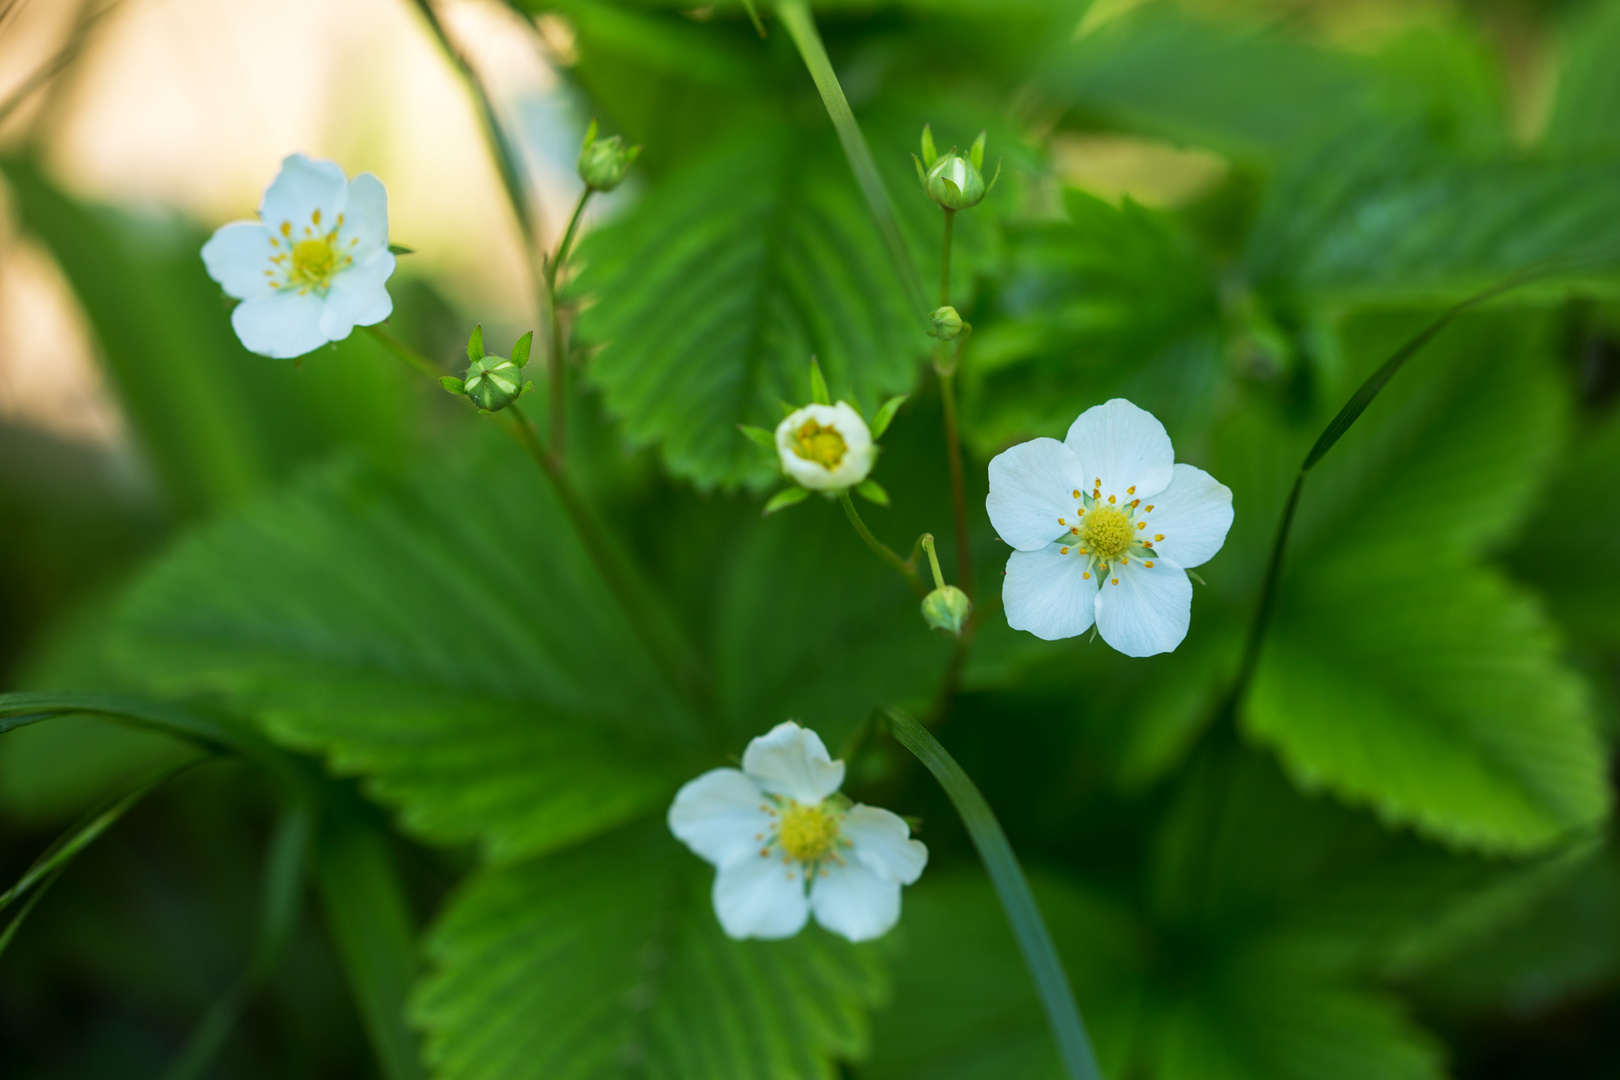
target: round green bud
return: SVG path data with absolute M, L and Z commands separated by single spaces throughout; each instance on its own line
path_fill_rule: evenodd
M 495 412 L 505 408 L 525 392 L 529 385 L 524 382 L 521 369 L 515 361 L 493 355 L 487 355 L 471 363 L 464 381 L 464 392 L 482 411 Z
M 924 181 L 925 192 L 929 198 L 947 210 L 958 211 L 976 206 L 985 196 L 987 189 L 980 169 L 969 159 L 952 150 L 938 158 L 927 171 Z
M 626 147 L 621 137 L 616 135 L 605 139 L 595 139 L 585 142 L 578 159 L 578 171 L 581 178 L 589 189 L 601 192 L 611 191 L 622 182 L 630 165 L 640 152 L 640 147 Z
M 931 628 L 945 630 L 959 637 L 973 606 L 963 591 L 952 585 L 944 585 L 927 594 L 921 605 L 922 616 Z
M 964 323 L 956 309 L 950 306 L 942 306 L 932 313 L 929 335 L 945 341 L 953 340 L 960 336 Z

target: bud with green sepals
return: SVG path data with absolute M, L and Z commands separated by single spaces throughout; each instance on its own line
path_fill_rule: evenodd
M 514 346 L 512 358 L 504 358 L 484 352 L 481 324 L 475 327 L 468 340 L 467 351 L 470 363 L 464 380 L 446 376 L 440 382 L 448 392 L 468 397 L 481 411 L 496 412 L 506 407 L 533 388 L 533 383 L 522 380 L 522 371 L 529 359 L 533 335 L 531 331 L 522 336 Z
M 597 139 L 597 125 L 594 118 L 589 125 L 578 161 L 578 173 L 589 191 L 610 192 L 622 182 L 630 165 L 641 154 L 641 145 L 627 147 L 621 137 L 616 135 L 603 139 Z

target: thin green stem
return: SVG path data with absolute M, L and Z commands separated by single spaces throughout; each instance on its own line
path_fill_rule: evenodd
M 952 257 L 955 211 L 945 207 L 943 211 L 944 215 L 943 247 L 940 285 L 938 306 L 943 307 L 949 304 L 950 276 Z
M 927 555 L 936 589 L 943 589 L 945 584 L 935 548 L 934 539 L 931 533 L 925 533 L 919 538 L 919 543 Z
M 954 805 L 988 873 L 1037 990 L 1066 1071 L 1071 1080 L 1102 1080 L 1102 1075 L 1064 967 L 1038 905 L 1005 834 L 987 801 L 958 763 L 926 728 L 903 710 L 891 707 L 885 711 L 892 734 L 928 768 Z
M 926 296 L 921 280 L 900 232 L 891 202 L 872 154 L 833 69 L 809 8 L 803 0 L 782 0 L 776 5 L 778 16 L 800 54 L 821 96 L 860 189 L 915 309 L 921 312 L 926 310 Z
M 971 601 L 975 599 L 975 592 L 969 529 L 954 380 L 954 372 L 941 372 L 939 376 L 944 414 L 947 456 L 951 483 L 958 575 L 961 588 Z
M 566 437 L 567 367 L 561 314 L 557 299 L 557 280 L 566 262 L 586 205 L 594 190 L 587 185 L 578 198 L 554 256 L 546 263 L 544 282 L 546 315 L 549 325 L 549 376 L 550 390 L 549 413 L 549 438 L 551 454 L 557 469 L 562 470 L 566 465 Z
M 864 523 L 854 505 L 848 491 L 839 491 L 838 497 L 848 518 L 857 533 L 870 549 L 881 559 L 905 577 L 919 596 L 926 595 L 926 590 L 916 572 L 914 565 L 903 560 L 891 549 L 875 537 Z
M 417 371 L 422 373 L 436 381 L 445 374 L 430 360 L 404 343 L 381 324 L 377 324 L 363 328 L 370 336 L 395 356 Z

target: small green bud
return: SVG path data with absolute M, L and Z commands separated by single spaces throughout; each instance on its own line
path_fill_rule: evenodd
M 953 340 L 960 336 L 964 323 L 956 309 L 950 306 L 943 306 L 934 311 L 931 317 L 931 327 L 928 332 L 930 336 L 946 341 Z
M 959 211 L 978 205 L 994 186 L 1001 170 L 998 162 L 996 175 L 986 185 L 982 173 L 986 134 L 981 132 L 965 157 L 954 148 L 944 154 L 932 157 L 934 149 L 931 132 L 925 128 L 923 150 L 925 156 L 917 161 L 918 172 L 926 195 L 946 210 Z
M 597 124 L 593 118 L 589 127 L 578 160 L 578 172 L 588 189 L 603 192 L 611 191 L 621 183 L 630 165 L 640 153 L 641 146 L 626 147 L 621 137 L 616 135 L 605 139 L 596 139 Z
M 931 628 L 945 630 L 959 637 L 972 608 L 971 602 L 963 591 L 952 585 L 942 585 L 931 592 L 922 600 L 921 611 L 924 619 Z
M 524 383 L 521 368 L 513 360 L 492 355 L 486 355 L 474 361 L 468 369 L 462 390 L 482 411 L 495 412 L 505 408 L 532 387 L 532 383 Z

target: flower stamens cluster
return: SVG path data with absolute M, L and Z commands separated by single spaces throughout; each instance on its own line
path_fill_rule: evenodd
M 1113 493 L 1103 500 L 1099 476 L 1091 493 L 1072 490 L 1071 498 L 1080 502 L 1072 517 L 1059 517 L 1058 524 L 1067 526 L 1073 540 L 1060 546 L 1059 553 L 1084 558 L 1090 568 L 1082 573 L 1082 580 L 1090 580 L 1093 573 L 1118 585 L 1113 568 L 1130 564 L 1133 557 L 1149 570 L 1155 566 L 1153 545 L 1167 538 L 1161 533 L 1148 534 L 1146 516 L 1154 510 L 1153 503 L 1143 507 L 1139 497 L 1121 504 Z M 1133 485 L 1125 492 L 1132 496 L 1136 489 Z M 1135 516 L 1140 509 L 1144 520 L 1136 520 Z
M 838 468 L 848 450 L 848 443 L 833 423 L 823 425 L 814 418 L 807 418 L 793 431 L 791 449 L 800 459 L 818 464 L 830 472 Z
M 793 799 L 773 796 L 771 802 L 761 806 L 775 825 L 775 832 L 758 836 L 764 843 L 760 855 L 769 858 L 778 849 L 785 864 L 800 864 L 806 877 L 812 877 L 824 859 L 844 866 L 844 861 L 838 854 L 839 847 L 849 847 L 849 842 L 840 837 L 841 808 L 835 807 L 830 799 L 814 805 L 802 804 Z

